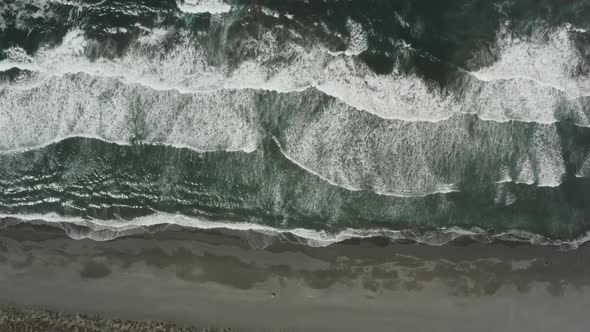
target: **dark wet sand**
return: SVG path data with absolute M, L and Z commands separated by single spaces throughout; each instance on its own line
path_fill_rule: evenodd
M 438 247 L 409 244 L 387 244 L 380 241 L 351 241 L 326 248 L 314 248 L 278 242 L 263 250 L 253 250 L 242 239 L 211 232 L 169 231 L 102 242 L 68 239 L 61 230 L 45 226 L 22 226 L 0 229 L 0 304 L 10 304 L 20 308 L 48 309 L 65 313 L 80 313 L 96 315 L 110 319 L 137 320 L 162 320 L 183 326 L 251 331 L 508 331 L 531 332 L 564 330 L 586 332 L 590 330 L 590 247 L 585 246 L 575 251 L 564 252 L 547 247 L 469 244 Z

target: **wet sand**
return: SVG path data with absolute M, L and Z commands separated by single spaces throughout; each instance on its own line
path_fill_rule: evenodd
M 44 226 L 19 225 L 0 230 L 0 304 L 9 304 L 21 308 L 47 309 L 65 313 L 98 315 L 107 319 L 138 320 L 161 320 L 182 326 L 237 331 L 506 331 L 588 331 L 590 327 L 590 246 L 584 246 L 574 251 L 562 252 L 555 248 L 524 245 L 515 247 L 505 244 L 487 245 L 468 243 L 436 247 L 412 244 L 391 244 L 378 240 L 350 241 L 325 248 L 314 248 L 288 243 L 276 243 L 262 250 L 252 249 L 243 239 L 213 232 L 166 231 L 154 234 L 137 235 L 106 242 L 69 239 L 60 229 Z

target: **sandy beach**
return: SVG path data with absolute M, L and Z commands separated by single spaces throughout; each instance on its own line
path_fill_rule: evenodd
M 214 232 L 165 231 L 160 233 L 129 237 L 107 242 L 68 239 L 61 230 L 45 226 L 20 225 L 7 228 L 0 233 L 0 303 L 18 308 L 48 309 L 60 313 L 97 315 L 106 319 L 139 320 L 161 320 L 180 327 L 242 331 L 494 331 L 552 331 L 567 326 L 569 331 L 586 331 L 590 320 L 588 316 L 590 273 L 590 258 L 588 246 L 565 252 L 547 247 L 469 244 L 455 244 L 438 247 L 409 244 L 388 244 L 378 240 L 352 241 L 323 248 L 314 248 L 288 243 L 276 243 L 265 249 L 253 249 L 242 239 Z

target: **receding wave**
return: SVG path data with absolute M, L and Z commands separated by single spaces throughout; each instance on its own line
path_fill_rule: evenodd
M 108 241 L 121 237 L 139 235 L 152 232 L 165 230 L 165 226 L 179 226 L 187 230 L 216 230 L 244 238 L 258 250 L 278 241 L 296 243 L 317 247 L 325 247 L 332 244 L 354 239 L 384 238 L 392 242 L 412 242 L 438 246 L 448 244 L 458 240 L 469 239 L 476 242 L 488 244 L 501 241 L 505 242 L 526 243 L 545 246 L 555 246 L 565 250 L 572 250 L 577 248 L 590 240 L 590 232 L 573 240 L 553 240 L 538 234 L 519 230 L 514 230 L 499 232 L 486 231 L 480 228 L 463 229 L 459 227 L 450 227 L 431 230 L 425 229 L 412 229 L 398 230 L 381 228 L 365 229 L 316 230 L 303 228 L 283 229 L 249 223 L 213 221 L 202 218 L 189 217 L 177 214 L 157 213 L 149 216 L 136 218 L 130 221 L 71 218 L 65 218 L 55 214 L 39 215 L 20 215 L 0 214 L 1 226 L 6 227 L 22 223 L 45 224 L 62 228 L 67 235 L 76 240 L 85 239 L 91 239 L 97 241 Z M 157 227 L 154 231 L 150 228 Z

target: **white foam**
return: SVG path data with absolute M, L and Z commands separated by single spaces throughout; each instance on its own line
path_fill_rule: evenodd
M 498 35 L 497 45 L 500 55 L 500 59 L 489 67 L 483 68 L 473 73 L 478 79 L 486 81 L 520 79 L 529 80 L 541 85 L 561 90 L 573 97 L 578 97 L 590 94 L 590 78 L 586 75 L 577 73 L 578 69 L 585 64 L 584 58 L 576 49 L 570 35 L 570 29 L 566 26 L 556 28 L 536 28 L 531 37 L 523 38 L 517 37 L 503 29 Z
M 280 18 L 280 14 L 278 12 L 265 7 L 262 7 L 262 12 L 267 16 L 275 17 L 276 18 Z
M 400 25 L 404 28 L 409 28 L 410 26 L 410 24 L 398 13 L 394 11 L 394 14 L 396 19 Z
M 279 141 L 275 138 L 273 138 L 277 145 L 278 145 L 281 152 L 286 158 L 309 173 L 314 175 L 334 186 L 340 187 L 352 191 L 361 191 L 366 190 L 379 195 L 398 197 L 423 197 L 434 194 L 456 192 L 452 185 L 441 185 L 436 191 L 430 192 L 414 192 L 407 189 L 396 191 L 385 191 L 381 188 L 368 187 L 364 189 L 351 185 L 349 180 L 341 181 L 345 183 L 339 183 L 335 180 L 321 174 L 305 165 L 298 162 L 283 149 Z
M 324 247 L 350 239 L 362 239 L 378 237 L 385 237 L 391 240 L 411 240 L 421 243 L 437 246 L 443 245 L 465 236 L 490 244 L 494 239 L 526 242 L 537 245 L 543 245 L 558 246 L 563 249 L 575 249 L 590 240 L 590 232 L 583 235 L 572 241 L 552 240 L 536 234 L 519 230 L 512 230 L 497 234 L 489 233 L 479 228 L 464 229 L 457 227 L 447 227 L 432 231 L 402 230 L 395 230 L 383 228 L 359 229 L 346 228 L 339 231 L 314 230 L 302 228 L 281 229 L 253 223 L 211 221 L 203 218 L 158 212 L 154 214 L 129 220 L 107 220 L 64 217 L 54 214 L 0 214 L 0 219 L 12 218 L 26 222 L 39 222 L 58 223 L 74 240 L 91 239 L 97 241 L 109 241 L 121 236 L 144 233 L 143 227 L 167 224 L 176 225 L 187 228 L 207 230 L 232 230 L 242 232 L 253 232 L 273 237 L 277 237 L 289 233 L 301 238 L 305 244 L 314 247 Z M 86 227 L 90 230 L 73 229 L 68 224 Z
M 534 161 L 536 183 L 540 187 L 556 187 L 561 184 L 566 172 L 565 163 L 563 157 L 560 138 L 555 125 L 541 130 L 535 130 L 531 142 L 531 155 Z
M 558 187 L 562 182 L 566 172 L 565 163 L 563 159 L 561 146 L 556 126 L 552 125 L 536 128 L 528 142 L 527 150 L 519 158 L 516 167 L 516 176 L 514 182 L 520 184 L 525 184 L 530 185 L 535 184 L 540 187 Z
M 565 28 L 571 31 L 572 31 L 580 33 L 584 33 L 588 32 L 588 30 L 583 28 L 578 27 L 574 27 L 571 23 L 566 23 L 565 26 Z
M 44 72 L 48 75 L 62 75 L 66 73 L 83 72 L 98 76 L 118 77 L 127 82 L 144 84 L 159 90 L 174 89 L 185 93 L 228 89 L 258 89 L 285 92 L 301 91 L 312 86 L 358 109 L 389 119 L 436 122 L 446 120 L 458 113 L 476 114 L 486 120 L 504 122 L 512 120 L 529 122 L 552 123 L 557 121 L 557 111 L 568 96 L 546 85 L 540 85 L 528 79 L 508 79 L 483 82 L 474 81 L 469 83 L 459 96 L 445 95 L 414 74 L 401 74 L 396 71 L 387 75 L 377 75 L 352 54 L 366 47 L 366 37 L 359 23 L 349 23 L 352 39 L 360 41 L 351 43 L 350 53 L 330 54 L 327 48 L 317 44 L 308 47 L 292 42 L 283 42 L 271 31 L 265 33 L 256 40 L 246 40 L 243 44 L 252 45 L 257 56 L 253 59 L 244 61 L 235 68 L 229 68 L 224 65 L 211 65 L 203 48 L 197 47 L 189 36 L 181 36 L 180 41 L 174 48 L 162 49 L 169 34 L 166 30 L 158 29 L 140 37 L 123 57 L 112 60 L 101 58 L 93 62 L 84 56 L 87 50 L 101 47 L 97 42 L 85 39 L 81 30 L 72 30 L 65 36 L 62 44 L 54 48 L 42 48 L 35 57 L 23 57 L 16 48 L 7 59 L 0 62 L 0 68 L 16 67 Z M 582 102 L 571 102 L 568 108 L 579 125 L 590 125 L 590 114 L 584 113 Z
M 225 150 L 250 152 L 255 150 L 258 144 L 259 130 L 255 121 L 254 96 L 250 91 L 223 91 L 195 94 L 181 94 L 174 90 L 157 91 L 138 85 L 124 84 L 115 79 L 89 76 L 85 74 L 69 74 L 44 80 L 37 86 L 25 89 L 17 89 L 13 84 L 1 86 L 0 111 L 0 149 L 6 151 L 16 150 L 40 146 L 72 136 L 95 137 L 108 141 L 127 144 L 134 140 L 150 143 L 189 147 L 199 151 Z
M 26 28 L 26 19 L 43 18 L 50 18 L 55 16 L 55 14 L 50 7 L 51 0 L 15 0 L 13 1 L 2 1 L 0 4 L 0 30 L 4 30 L 7 26 L 6 22 L 6 18 L 14 15 L 14 24 L 19 28 Z
M 327 94 L 335 97 L 354 107 L 387 119 L 403 119 L 409 121 L 437 121 L 448 119 L 452 114 L 452 101 L 440 95 L 426 83 L 415 75 L 402 75 L 396 72 L 389 75 L 377 75 L 358 59 L 345 54 L 330 54 L 329 50 L 319 45 L 314 45 L 309 48 L 293 43 L 282 43 L 272 32 L 263 34 L 260 41 L 250 41 L 254 44 L 258 44 L 263 47 L 256 50 L 257 56 L 255 60 L 245 61 L 225 79 L 223 86 L 234 88 L 254 88 L 284 92 L 301 91 L 312 86 Z M 287 63 L 283 59 L 290 59 Z
M 347 27 L 349 31 L 348 47 L 345 51 L 337 52 L 327 52 L 330 54 L 335 56 L 343 54 L 349 56 L 353 56 L 358 55 L 368 49 L 368 37 L 361 24 L 351 19 L 347 20 Z
M 197 217 L 190 217 L 179 214 L 170 214 L 160 212 L 152 215 L 135 218 L 131 220 L 117 220 L 87 219 L 67 217 L 61 217 L 54 213 L 45 215 L 41 214 L 0 214 L 0 218 L 14 218 L 25 221 L 44 221 L 52 223 L 58 223 L 65 222 L 89 228 L 95 232 L 79 233 L 77 239 L 90 238 L 94 240 L 107 241 L 120 236 L 123 232 L 143 227 L 165 224 L 177 225 L 183 227 L 206 230 L 217 229 L 226 229 L 238 231 L 252 231 L 266 235 L 273 236 L 289 233 L 307 240 L 308 245 L 316 247 L 324 247 L 334 243 L 353 238 L 366 238 L 375 236 L 382 231 L 349 229 L 334 233 L 301 228 L 285 229 L 280 229 L 258 224 L 241 222 L 234 222 L 212 221 Z
M 60 20 L 62 17 L 54 11 L 56 5 L 62 5 L 70 7 L 73 10 L 79 10 L 85 8 L 102 5 L 106 0 L 99 1 L 95 3 L 87 3 L 81 0 L 10 0 L 10 1 L 0 1 L 0 31 L 7 29 L 7 18 L 10 18 L 10 23 L 15 25 L 16 28 L 24 30 L 30 29 L 31 20 Z
M 357 110 L 337 100 L 324 104 L 321 94 L 313 91 L 282 96 L 272 112 L 299 111 L 291 114 L 277 140 L 283 154 L 299 166 L 333 184 L 352 190 L 368 190 L 383 195 L 406 197 L 453 192 L 472 158 L 495 161 L 518 144 L 529 162 L 528 172 L 519 176 L 516 181 L 556 187 L 565 171 L 558 135 L 554 125 L 539 125 L 531 140 L 512 134 L 511 125 L 483 124 L 484 130 L 472 136 L 465 130 L 466 124 L 460 117 L 437 123 L 423 122 L 386 121 Z M 73 136 L 91 137 L 122 144 L 137 140 L 153 144 L 163 144 L 203 151 L 254 151 L 263 133 L 259 126 L 256 92 L 251 90 L 221 90 L 210 92 L 182 94 L 174 90 L 156 91 L 138 84 L 125 84 L 114 78 L 96 77 L 81 73 L 56 76 L 43 80 L 37 85 L 19 88 L 20 84 L 8 84 L 1 87 L 0 112 L 0 149 L 8 152 L 37 147 Z M 496 177 L 490 177 L 489 182 L 497 181 Z M 493 165 L 480 165 L 487 169 Z
M 532 162 L 527 153 L 526 155 L 522 156 L 519 161 L 517 165 L 518 171 L 516 178 L 515 183 L 531 185 L 535 183 L 535 174 L 534 174 Z
M 494 121 L 531 121 L 550 124 L 554 122 L 560 92 L 529 80 L 516 79 L 469 83 L 462 101 L 440 94 L 417 76 L 401 74 L 396 71 L 388 75 L 377 75 L 354 56 L 331 55 L 319 44 L 308 48 L 293 42 L 282 42 L 270 31 L 256 40 L 244 41 L 256 49 L 258 56 L 242 63 L 235 69 L 209 64 L 203 48 L 197 48 L 190 37 L 181 35 L 178 45 L 164 52 L 163 45 L 170 33 L 160 29 L 139 38 L 124 56 L 112 60 L 101 58 L 91 62 L 85 55 L 89 50 L 102 47 L 95 41 L 86 39 L 81 30 L 70 30 L 57 48 L 42 48 L 33 58 L 18 49 L 10 50 L 8 58 L 0 63 L 1 68 L 16 65 L 42 73 L 34 81 L 2 86 L 6 96 L 0 100 L 0 125 L 5 134 L 0 135 L 0 146 L 7 151 L 43 145 L 70 136 L 91 136 L 114 142 L 127 142 L 140 134 L 147 142 L 189 147 L 207 152 L 216 149 L 254 151 L 260 135 L 253 113 L 256 105 L 251 88 L 284 92 L 302 91 L 312 86 L 341 100 L 329 103 L 316 121 L 306 120 L 305 103 L 296 106 L 302 115 L 279 139 L 284 154 L 301 166 L 334 184 L 353 190 L 367 190 L 399 196 L 411 196 L 453 191 L 462 174 L 464 162 L 459 159 L 460 154 L 484 156 L 484 151 L 512 150 L 512 138 L 497 129 L 482 136 L 501 140 L 497 148 L 483 138 L 474 140 L 465 129 L 466 124 L 451 119 L 458 113 L 470 113 Z M 528 172 L 525 163 L 518 167 L 522 175 L 514 181 L 551 186 L 558 185 L 563 170 L 558 136 L 552 126 L 540 126 L 538 135 L 547 130 L 547 136 L 524 148 L 532 168 Z M 148 105 L 142 113 L 145 132 L 138 133 L 128 126 L 137 102 L 129 95 Z M 401 119 L 395 122 L 382 121 L 383 126 L 368 122 L 372 117 L 367 112 L 386 120 Z M 441 164 L 451 171 L 441 176 L 439 171 Z
M 354 191 L 365 190 L 384 195 L 403 197 L 420 196 L 457 191 L 457 186 L 471 167 L 484 170 L 478 180 L 482 183 L 492 183 L 498 181 L 497 174 L 504 173 L 503 181 L 510 180 L 509 173 L 517 174 L 515 181 L 519 183 L 536 184 L 543 186 L 559 186 L 565 169 L 559 137 L 554 124 L 537 125 L 531 139 L 524 125 L 516 123 L 499 124 L 481 122 L 470 131 L 465 129 L 470 125 L 466 116 L 455 117 L 443 122 L 408 122 L 396 120 L 383 120 L 351 108 L 345 104 L 336 100 L 310 112 L 301 112 L 290 117 L 276 140 L 285 156 L 296 164 L 332 184 Z M 510 171 L 505 169 L 510 159 L 520 157 L 521 161 Z M 301 104 L 309 105 L 310 99 L 302 99 Z M 300 103 L 293 101 L 293 108 L 297 108 Z
M 576 177 L 582 178 L 583 177 L 590 177 L 590 154 L 589 154 L 576 173 Z
M 385 118 L 397 118 L 412 121 L 439 121 L 449 118 L 453 113 L 451 100 L 440 95 L 416 75 L 403 75 L 396 73 L 389 75 L 377 75 L 356 58 L 345 55 L 330 55 L 327 48 L 316 45 L 308 49 L 294 43 L 282 43 L 270 32 L 265 33 L 259 41 L 245 41 L 255 45 L 258 56 L 254 60 L 245 61 L 235 69 L 210 65 L 202 48 L 198 48 L 186 35 L 177 46 L 164 52 L 161 45 L 155 45 L 154 40 L 166 39 L 164 31 L 153 31 L 154 37 L 141 36 L 126 55 L 115 60 L 101 59 L 91 61 L 83 55 L 86 51 L 101 46 L 94 41 L 85 39 L 83 32 L 79 30 L 72 30 L 65 35 L 62 45 L 54 48 L 42 48 L 34 58 L 23 61 L 12 57 L 0 62 L 0 67 L 16 67 L 40 71 L 50 75 L 83 72 L 97 76 L 121 77 L 125 82 L 146 84 L 156 89 L 176 89 L 182 92 L 210 91 L 227 88 L 236 89 L 259 89 L 283 92 L 300 91 L 313 87 L 338 98 L 357 108 Z
M 170 32 L 168 30 L 161 28 L 154 28 L 150 30 L 146 33 L 147 34 L 142 35 L 138 38 L 138 42 L 142 45 L 149 46 L 156 46 L 164 42 L 167 36 Z
M 483 120 L 502 122 L 515 121 L 548 124 L 557 122 L 561 111 L 566 103 L 571 104 L 568 110 L 569 114 L 582 111 L 582 105 L 572 103 L 570 99 L 561 91 L 544 85 L 540 85 L 531 80 L 518 78 L 502 79 L 485 82 L 473 82 L 467 85 L 462 92 L 461 109 L 462 113 L 476 114 Z M 578 116 L 577 123 L 581 125 L 588 125 L 588 120 Z
M 24 59 L 12 56 L 0 63 L 1 68 L 16 67 L 44 72 L 48 75 L 62 75 L 66 73 L 85 72 L 91 75 L 121 77 L 125 82 L 146 84 L 156 89 L 176 89 L 182 92 L 195 92 L 217 90 L 227 88 L 250 88 L 284 92 L 299 91 L 314 87 L 355 107 L 387 119 L 399 119 L 407 121 L 444 121 L 458 113 L 476 114 L 486 120 L 504 122 L 512 120 L 528 122 L 552 123 L 564 118 L 573 118 L 579 125 L 590 126 L 590 112 L 583 112 L 582 102 L 569 102 L 570 114 L 557 114 L 569 97 L 590 94 L 590 78 L 575 74 L 575 69 L 585 64 L 582 56 L 578 54 L 569 36 L 575 30 L 565 27 L 554 29 L 539 29 L 531 38 L 518 39 L 507 31 L 499 31 L 497 43 L 501 60 L 472 74 L 481 81 L 470 82 L 459 95 L 443 94 L 439 89 L 413 74 L 401 74 L 395 70 L 389 75 L 377 75 L 355 56 L 367 48 L 367 33 L 357 21 L 349 20 L 347 24 L 349 34 L 347 51 L 330 55 L 329 49 L 317 42 L 309 43 L 303 38 L 287 41 L 277 35 L 276 30 L 288 28 L 281 26 L 242 42 L 255 57 L 231 67 L 223 63 L 212 65 L 208 60 L 210 55 L 187 34 L 182 35 L 171 49 L 166 41 L 169 34 L 164 29 L 155 29 L 137 40 L 122 57 L 111 60 L 101 58 L 92 62 L 84 56 L 90 50 L 102 47 L 97 41 L 86 40 L 82 31 L 74 29 L 67 33 L 62 44 L 54 48 L 42 48 L 35 57 Z M 201 9 L 216 4 L 229 11 L 230 6 L 220 1 L 192 1 L 180 4 Z M 222 20 L 216 20 L 214 24 L 230 24 Z M 223 34 L 222 41 L 232 37 Z
M 180 10 L 186 13 L 201 13 L 220 14 L 228 12 L 231 10 L 231 6 L 227 4 L 222 0 L 177 0 L 177 5 Z
M 87 222 L 87 220 L 83 218 L 79 217 L 69 217 L 63 216 L 53 212 L 49 213 L 41 214 L 36 213 L 20 214 L 0 214 L 0 218 L 4 219 L 5 218 L 15 218 L 24 221 L 31 221 L 40 220 L 52 223 L 62 222 L 66 222 L 75 224 L 79 224 Z
M 499 178 L 496 182 L 497 184 L 508 183 L 513 181 L 510 175 L 510 171 L 509 167 L 505 166 L 501 166 L 499 172 L 500 173 Z
M 461 112 L 476 114 L 482 119 L 504 122 L 513 120 L 526 122 L 551 123 L 566 119 L 574 121 L 576 125 L 590 127 L 590 114 L 582 97 L 590 94 L 590 77 L 579 69 L 587 66 L 584 57 L 577 51 L 571 36 L 574 30 L 566 25 L 558 28 L 536 28 L 530 37 L 516 37 L 504 25 L 498 34 L 496 45 L 499 59 L 489 66 L 470 73 L 481 82 L 470 81 L 461 92 Z

